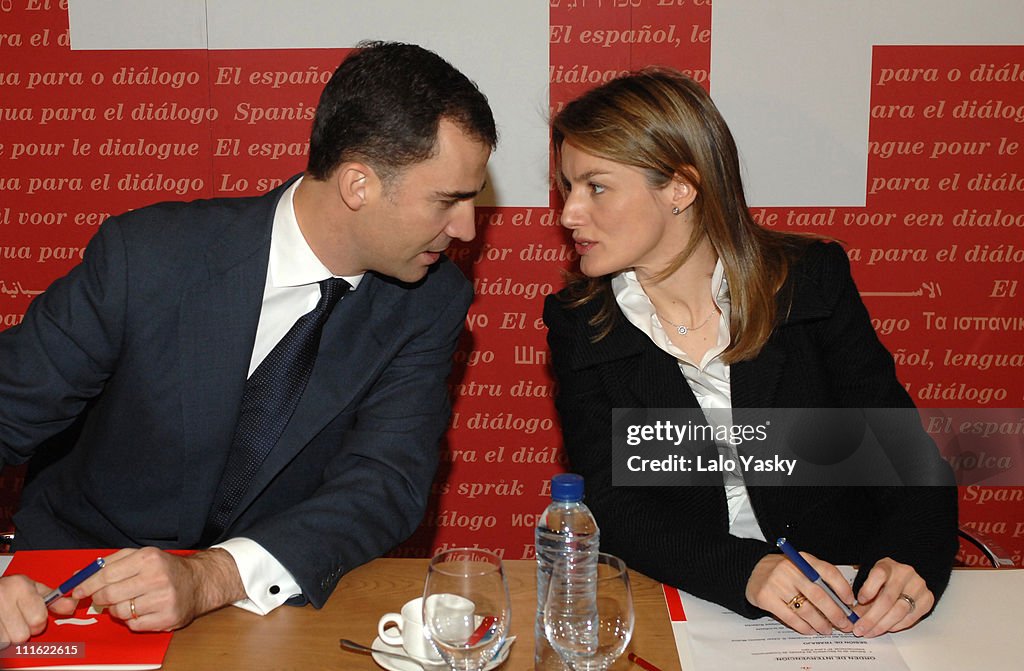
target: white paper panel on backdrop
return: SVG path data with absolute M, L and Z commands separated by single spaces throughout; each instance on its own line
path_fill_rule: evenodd
M 69 0 L 68 11 L 72 42 L 71 48 L 79 50 L 108 50 L 207 49 L 207 0 L 122 0 L 116 1 L 94 0 Z
M 478 200 L 478 206 L 547 207 L 549 202 L 548 153 L 549 0 L 419 0 L 375 0 L 371 2 L 328 0 L 295 0 L 285 3 L 268 0 L 72 0 L 69 7 L 72 48 L 86 50 L 148 49 L 283 49 L 351 47 L 363 39 L 382 39 L 414 42 L 436 51 L 477 83 L 490 100 L 502 140 L 489 166 L 488 187 Z
M 870 110 L 871 47 L 875 45 L 977 45 L 1020 44 L 1024 22 L 1024 4 L 1018 0 L 865 0 L 852 3 L 842 0 L 717 0 L 713 5 L 712 73 L 711 92 L 735 136 L 745 167 L 745 184 L 749 205 L 759 207 L 865 206 L 866 180 Z M 906 81 L 914 72 L 892 72 L 893 81 Z M 931 75 L 918 71 L 919 80 Z

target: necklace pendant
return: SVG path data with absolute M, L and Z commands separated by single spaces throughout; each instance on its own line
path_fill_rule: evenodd
M 686 335 L 689 331 L 689 329 L 685 326 L 681 325 L 677 327 L 677 333 L 680 335 Z

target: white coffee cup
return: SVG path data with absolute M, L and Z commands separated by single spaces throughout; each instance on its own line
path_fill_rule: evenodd
M 440 656 L 424 635 L 422 619 L 422 597 L 418 597 L 404 604 L 400 613 L 390 612 L 381 617 L 378 624 L 378 635 L 384 643 L 394 646 L 402 646 L 409 655 L 433 661 L 441 661 Z
M 381 617 L 378 623 L 378 634 L 382 642 L 395 646 L 402 646 L 409 655 L 431 661 L 440 661 L 441 657 L 425 635 L 422 618 L 423 604 L 422 596 L 405 603 L 399 613 L 388 613 Z M 473 602 L 455 594 L 440 594 L 429 597 L 432 608 L 437 608 L 457 628 L 464 628 L 465 632 L 455 631 L 456 635 L 464 634 L 463 638 L 469 638 L 475 627 L 474 606 Z
M 443 625 L 446 640 L 460 643 L 470 638 L 476 628 L 475 605 L 473 601 L 459 595 L 449 593 L 431 594 L 427 597 L 425 610 L 434 621 Z

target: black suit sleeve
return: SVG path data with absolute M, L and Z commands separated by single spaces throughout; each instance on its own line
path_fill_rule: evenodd
M 891 488 L 868 488 L 864 495 L 872 499 L 881 516 L 872 537 L 865 540 L 860 571 L 854 586 L 859 587 L 876 561 L 886 556 L 914 567 L 927 583 L 937 600 L 946 588 L 958 546 L 957 534 L 958 498 L 951 471 L 918 421 L 916 412 L 899 412 L 914 409 L 913 401 L 896 376 L 893 358 L 878 338 L 852 277 L 848 257 L 837 244 L 812 246 L 804 265 L 807 281 L 815 281 L 825 296 L 835 297 L 831 317 L 814 325 L 826 374 L 844 407 L 880 409 L 884 412 L 866 411 L 872 420 L 871 428 L 886 450 L 890 460 L 906 486 Z M 849 514 L 856 515 L 862 511 L 851 510 Z
M 84 261 L 54 283 L 31 303 L 22 322 L 0 333 L 0 463 L 20 464 L 29 459 L 39 444 L 72 425 L 92 397 L 99 394 L 115 368 L 123 337 L 127 290 L 124 241 L 118 221 L 112 218 L 103 224 L 85 249 Z

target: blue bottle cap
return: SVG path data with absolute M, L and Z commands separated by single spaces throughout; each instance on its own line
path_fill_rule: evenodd
M 553 476 L 551 483 L 551 496 L 553 501 L 570 502 L 576 502 L 583 500 L 584 488 L 584 480 L 582 476 L 572 473 L 563 473 Z

